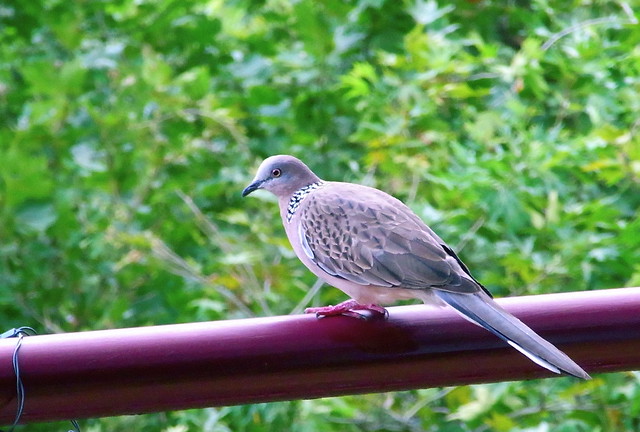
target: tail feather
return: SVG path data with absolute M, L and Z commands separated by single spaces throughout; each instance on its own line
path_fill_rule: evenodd
M 533 361 L 539 365 L 555 373 L 565 373 L 583 379 L 590 379 L 589 375 L 578 365 L 560 350 L 537 334 L 525 324 L 505 310 L 487 295 L 481 292 L 473 293 L 458 293 L 440 290 L 434 290 L 435 294 L 442 300 L 451 306 L 465 318 L 495 334 Z

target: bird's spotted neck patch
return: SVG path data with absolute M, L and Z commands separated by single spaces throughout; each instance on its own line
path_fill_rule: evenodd
M 319 181 L 303 187 L 298 190 L 294 192 L 290 199 L 287 209 L 287 222 L 290 222 L 293 216 L 299 207 L 300 204 L 309 193 L 323 186 L 325 182 Z

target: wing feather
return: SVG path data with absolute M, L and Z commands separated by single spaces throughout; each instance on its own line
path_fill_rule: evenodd
M 450 250 L 410 209 L 398 200 L 378 190 L 362 186 L 340 183 L 338 187 L 324 187 L 315 191 L 307 197 L 300 207 L 300 226 L 299 233 L 305 252 L 321 269 L 329 274 L 363 285 L 417 289 L 432 288 L 462 292 L 475 292 L 481 288 L 466 278 L 458 263 L 459 259 Z

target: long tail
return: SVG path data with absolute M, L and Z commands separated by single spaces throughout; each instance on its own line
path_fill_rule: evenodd
M 488 330 L 508 343 L 537 364 L 556 373 L 563 373 L 584 379 L 590 379 L 589 375 L 579 366 L 565 354 L 553 345 L 541 337 L 521 321 L 506 311 L 487 295 L 481 292 L 473 293 L 458 293 L 440 290 L 433 290 L 437 296 L 451 306 L 464 317 L 476 324 Z

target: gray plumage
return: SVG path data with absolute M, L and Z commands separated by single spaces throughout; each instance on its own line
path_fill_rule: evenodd
M 268 158 L 260 166 L 254 180 L 243 192 L 243 197 L 257 189 L 266 189 L 278 197 L 281 214 L 286 233 L 298 257 L 317 276 L 348 294 L 354 300 L 332 307 L 312 308 L 311 311 L 329 315 L 355 309 L 381 310 L 377 305 L 388 304 L 400 299 L 417 298 L 425 302 L 440 305 L 448 304 L 467 319 L 497 335 L 538 364 L 556 373 L 564 373 L 586 379 L 590 376 L 567 356 L 497 304 L 486 289 L 476 280 L 450 247 L 402 202 L 380 190 L 356 184 L 322 181 L 301 161 L 291 156 L 280 155 Z

